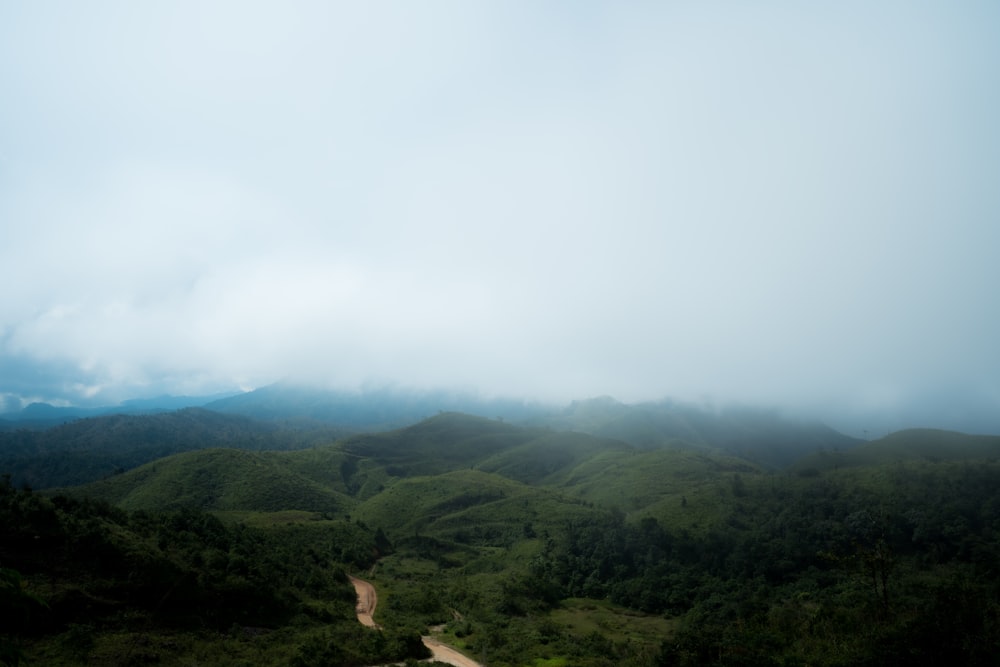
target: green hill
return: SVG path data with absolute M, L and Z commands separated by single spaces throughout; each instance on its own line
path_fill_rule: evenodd
M 199 408 L 188 408 L 173 412 L 148 415 L 113 415 L 85 418 L 39 431 L 19 430 L 0 433 L 0 473 L 10 474 L 12 483 L 18 486 L 25 484 L 37 489 L 85 484 L 178 452 L 217 447 L 235 448 L 254 451 L 295 449 L 332 442 L 346 433 L 327 426 L 317 429 L 299 429 L 237 415 L 226 415 Z
M 535 419 L 531 423 L 561 430 L 572 430 L 623 441 L 643 449 L 667 447 L 700 447 L 722 451 L 773 469 L 780 469 L 809 453 L 822 449 L 850 449 L 863 441 L 846 436 L 818 422 L 790 419 L 773 410 L 734 406 L 719 409 L 670 401 L 651 402 L 626 405 L 607 396 L 583 401 L 575 401 L 562 412 Z
M 568 495 L 605 507 L 614 508 L 629 515 L 655 517 L 666 525 L 681 527 L 707 526 L 722 516 L 731 501 L 734 476 L 752 478 L 761 474 L 758 467 L 741 459 L 688 450 L 654 450 L 650 451 L 605 452 L 591 458 L 575 468 L 557 488 Z
M 970 435 L 949 431 L 930 429 L 909 429 L 893 433 L 883 438 L 865 443 L 849 450 L 824 450 L 802 458 L 791 467 L 793 471 L 804 473 L 847 467 L 870 466 L 898 462 L 923 460 L 934 461 L 993 459 L 1000 458 L 1000 436 Z
M 443 413 L 396 431 L 366 434 L 292 451 L 252 451 L 214 448 L 178 453 L 70 492 L 115 503 L 118 508 L 13 490 L 7 483 L 0 555 L 31 568 L 40 589 L 59 592 L 71 541 L 51 542 L 49 525 L 80 509 L 108 516 L 94 524 L 67 518 L 66 528 L 87 552 L 157 553 L 156 563 L 173 557 L 173 540 L 184 540 L 185 568 L 224 587 L 231 576 L 245 593 L 256 557 L 267 557 L 281 580 L 265 584 L 285 604 L 272 637 L 249 637 L 240 626 L 205 642 L 232 642 L 241 657 L 296 637 L 295 664 L 383 664 L 349 661 L 342 652 L 368 646 L 380 652 L 392 642 L 380 634 L 331 635 L 314 624 L 345 621 L 310 593 L 334 561 L 361 566 L 380 592 L 376 621 L 411 638 L 443 625 L 446 638 L 491 666 L 578 664 L 582 667 L 726 664 L 898 664 L 897 655 L 914 664 L 940 664 L 953 657 L 963 664 L 992 664 L 1000 653 L 1000 587 L 992 575 L 1000 568 L 1000 464 L 995 460 L 1000 439 L 934 431 L 906 431 L 859 447 L 828 448 L 779 473 L 759 460 L 761 451 L 784 456 L 828 442 L 822 428 L 792 426 L 774 415 L 673 409 L 636 410 L 607 399 L 578 407 L 579 426 L 646 440 L 646 445 L 543 425 L 526 426 L 458 413 Z M 31 656 L 48 665 L 81 632 L 53 620 Z M 113 600 L 127 610 L 130 572 L 155 580 L 126 557 Z M 107 642 L 129 621 L 108 609 L 92 632 Z M 75 582 L 91 605 L 101 605 L 101 582 Z M 622 635 L 623 626 L 651 628 L 652 635 Z M 106 654 L 83 647 L 85 657 L 96 663 Z M 647 613 L 666 623 L 629 622 Z M 757 454 L 754 461 L 734 454 L 745 446 Z M 143 613 L 157 619 L 154 598 Z M 219 612 L 213 628 L 234 618 Z
M 418 475 L 436 474 L 474 465 L 488 457 L 516 446 L 534 437 L 533 431 L 495 420 L 458 413 L 443 413 L 414 425 L 391 432 L 364 435 L 346 439 L 340 444 L 344 451 L 354 456 L 373 460 L 386 467 L 391 475 L 400 477 Z
M 185 507 L 203 510 L 234 510 L 257 511 L 302 510 L 318 512 L 346 512 L 356 503 L 349 497 L 291 470 L 280 455 L 227 449 L 211 449 L 178 454 L 155 461 L 128 472 L 75 489 L 72 494 L 100 499 L 130 510 L 159 510 Z
M 431 525 L 439 519 L 433 508 L 460 506 L 474 498 L 482 501 L 526 494 L 557 494 L 569 503 L 579 503 L 698 525 L 719 514 L 719 484 L 730 484 L 725 474 L 757 475 L 760 471 L 753 463 L 704 448 L 640 450 L 623 442 L 579 433 L 520 427 L 494 420 L 456 413 L 443 413 L 412 426 L 389 432 L 354 436 L 332 445 L 286 452 L 244 452 L 219 448 L 175 455 L 81 488 L 80 492 L 132 509 L 183 506 L 232 511 L 348 511 L 361 502 L 356 515 L 390 531 L 405 531 L 414 525 Z M 466 485 L 482 485 L 483 492 L 470 496 L 458 482 L 464 480 Z M 518 523 L 532 517 L 515 513 Z M 394 517 L 409 517 L 401 526 Z
M 579 433 L 542 431 L 530 433 L 530 439 L 493 454 L 477 463 L 477 469 L 498 474 L 531 485 L 557 485 L 577 466 L 597 455 L 609 452 L 626 452 L 633 451 L 632 447 L 621 441 L 595 437 Z
M 163 665 L 238 665 L 389 664 L 428 655 L 413 627 L 387 627 L 378 643 L 354 616 L 356 595 L 344 571 L 369 566 L 379 554 L 382 542 L 376 532 L 342 520 L 315 520 L 306 525 L 273 526 L 266 528 L 225 524 L 214 516 L 195 510 L 129 512 L 89 499 L 82 501 L 60 496 L 50 498 L 25 490 L 16 490 L 0 480 L 0 665 Z M 327 645 L 336 646 L 336 655 L 325 655 Z
M 404 479 L 357 507 L 354 514 L 367 524 L 382 527 L 391 538 L 397 539 L 415 535 L 427 536 L 473 546 L 508 546 L 548 529 L 552 530 L 568 521 L 593 514 L 594 510 L 577 501 L 549 490 L 533 487 L 493 474 L 472 470 L 460 470 L 439 475 Z
M 215 447 L 236 448 L 254 451 L 306 449 L 348 437 L 343 449 L 360 467 L 361 476 L 350 480 L 352 462 L 346 462 L 340 491 L 365 488 L 368 495 L 388 477 L 435 474 L 476 464 L 536 484 L 581 457 L 592 446 L 567 433 L 588 434 L 611 446 L 613 440 L 643 449 L 695 448 L 734 455 L 775 470 L 813 451 L 848 450 L 858 442 L 823 426 L 785 419 L 772 411 L 729 408 L 717 410 L 669 402 L 624 405 L 607 397 L 572 403 L 565 411 L 543 411 L 540 407 L 491 402 L 477 402 L 478 409 L 529 419 L 531 426 L 447 411 L 399 430 L 351 436 L 344 428 L 361 423 L 348 418 L 354 409 L 356 421 L 378 421 L 384 428 L 405 412 L 416 421 L 418 412 L 432 412 L 430 405 L 454 405 L 454 397 L 386 391 L 361 395 L 326 393 L 276 386 L 210 404 L 233 412 L 227 415 L 198 407 L 150 415 L 111 415 L 81 419 L 43 430 L 0 431 L 0 473 L 10 474 L 13 483 L 39 489 L 85 484 L 174 453 Z M 510 450 L 542 437 L 550 440 L 547 446 L 521 455 Z M 341 426 L 331 426 L 320 418 L 329 410 L 339 416 Z M 372 461 L 383 468 L 384 475 L 361 462 Z M 322 473 L 324 484 L 336 481 Z M 242 413 L 269 419 L 252 419 Z

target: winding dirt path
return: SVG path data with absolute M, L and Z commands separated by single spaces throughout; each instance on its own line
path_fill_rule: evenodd
M 476 662 L 451 647 L 436 640 L 428 636 L 423 636 L 422 639 L 424 645 L 431 651 L 432 655 L 431 660 L 437 661 L 452 665 L 455 667 L 485 667 L 480 663 Z
M 377 595 L 375 589 L 370 583 L 352 576 L 348 576 L 355 589 L 357 597 L 356 614 L 359 622 L 368 627 L 377 628 L 381 628 L 373 621 L 373 614 L 377 605 Z
M 353 576 L 348 576 L 355 589 L 358 600 L 356 607 L 356 614 L 359 622 L 368 627 L 382 629 L 379 625 L 374 622 L 373 615 L 378 601 L 376 592 L 372 584 Z M 422 643 L 432 652 L 432 660 L 437 661 L 458 667 L 486 667 L 480 663 L 474 661 L 453 648 L 429 636 L 422 636 Z

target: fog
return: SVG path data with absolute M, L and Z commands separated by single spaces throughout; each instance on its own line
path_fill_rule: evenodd
M 97 2 L 4 3 L 0 8 L 0 406 L 12 411 L 32 401 L 94 405 L 143 396 L 213 393 L 290 380 L 335 386 L 471 387 L 485 393 L 562 401 L 606 393 L 624 401 L 671 398 L 779 405 L 854 431 L 930 426 L 1000 433 L 1000 261 L 1000 40 L 1000 7 L 994 3 L 848 2 L 798 8 L 788 3 L 438 2 Z

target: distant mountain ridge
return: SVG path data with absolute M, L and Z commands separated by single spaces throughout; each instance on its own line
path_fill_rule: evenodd
M 905 429 L 876 440 L 869 441 L 851 450 L 820 450 L 801 459 L 794 464 L 793 469 L 798 471 L 825 470 L 912 461 L 927 461 L 932 462 L 973 459 L 988 460 L 1000 460 L 1000 436 L 974 435 L 935 429 Z
M 117 405 L 94 407 L 66 406 L 57 406 L 44 402 L 33 402 L 19 410 L 0 414 L 0 431 L 21 428 L 45 428 L 74 419 L 119 414 L 133 415 L 162 413 L 193 407 L 201 407 L 207 404 L 233 395 L 231 392 L 202 396 L 180 396 L 164 395 L 152 398 L 128 399 Z
M 206 404 L 207 409 L 271 420 L 303 420 L 307 422 L 331 423 L 360 432 L 383 431 L 414 424 L 441 412 L 458 412 L 533 426 L 581 432 L 599 437 L 623 441 L 640 448 L 656 448 L 666 446 L 695 446 L 716 448 L 729 454 L 743 457 L 771 468 L 783 468 L 805 454 L 821 449 L 849 449 L 864 441 L 840 433 L 820 422 L 789 419 L 776 410 L 733 406 L 717 409 L 669 400 L 631 404 L 625 404 L 607 396 L 575 401 L 565 407 L 514 399 L 483 398 L 474 393 L 442 390 L 420 391 L 388 388 L 359 392 L 307 388 L 279 383 Z
M 713 448 L 773 468 L 783 468 L 806 454 L 822 449 L 833 450 L 848 450 L 864 442 L 840 433 L 816 420 L 809 421 L 792 419 L 782 416 L 778 410 L 739 406 L 729 406 L 717 409 L 668 400 L 633 404 L 621 403 L 610 397 L 603 397 L 574 402 L 563 411 L 530 423 L 544 424 L 556 429 L 573 430 L 623 441 L 640 448 L 657 448 L 665 446 L 697 446 Z
M 549 432 L 551 440 L 579 441 L 556 434 L 570 432 L 586 434 L 613 450 L 623 443 L 640 450 L 683 449 L 713 452 L 773 469 L 782 469 L 802 457 L 817 451 L 846 451 L 860 443 L 819 423 L 786 419 L 776 411 L 747 408 L 714 409 L 670 401 L 625 405 L 608 396 L 576 401 L 563 408 L 510 399 L 483 398 L 473 393 L 440 391 L 426 392 L 389 388 L 355 393 L 278 384 L 209 402 L 204 406 L 166 412 L 160 407 L 168 397 L 127 403 L 139 413 L 115 413 L 66 421 L 50 420 L 61 409 L 38 405 L 25 412 L 44 418 L 27 430 L 21 422 L 9 422 L 0 432 L 0 472 L 11 473 L 15 483 L 41 488 L 79 484 L 135 467 L 162 456 L 195 449 L 226 447 L 255 450 L 288 449 L 327 443 L 354 433 L 374 434 L 418 424 L 417 432 L 432 431 L 436 422 L 427 418 L 453 412 L 488 420 L 474 427 L 479 431 L 497 431 L 481 441 L 509 437 L 515 424 Z M 547 475 L 541 467 L 527 465 L 513 451 L 503 451 L 491 464 L 497 471 L 522 469 L 527 476 Z M 549 467 L 582 455 L 573 445 L 547 450 Z
M 497 417 L 517 421 L 546 414 L 555 407 L 521 399 L 501 398 L 484 398 L 473 392 L 445 390 L 414 390 L 392 387 L 355 391 L 313 388 L 281 383 L 276 383 L 245 393 L 206 403 L 204 407 L 221 413 L 242 415 L 267 420 L 302 420 L 334 424 L 357 431 L 382 431 L 413 424 L 441 412 L 460 412 L 490 418 Z

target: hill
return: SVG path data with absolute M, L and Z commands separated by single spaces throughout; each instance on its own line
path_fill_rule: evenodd
M 584 667 L 725 664 L 899 664 L 893 656 L 905 656 L 907 664 L 940 664 L 948 658 L 969 664 L 991 664 L 1000 651 L 997 571 L 1000 555 L 994 533 L 1000 519 L 1000 463 L 992 460 L 997 440 L 926 431 L 905 432 L 843 452 L 856 463 L 836 469 L 798 468 L 780 473 L 714 446 L 725 432 L 758 434 L 776 426 L 771 418 L 688 415 L 685 425 L 701 440 L 640 447 L 616 439 L 446 412 L 398 430 L 350 436 L 329 444 L 292 451 L 259 452 L 211 449 L 179 453 L 71 492 L 76 496 L 115 502 L 121 511 L 144 510 L 129 521 L 143 523 L 164 509 L 192 512 L 207 508 L 235 526 L 235 535 L 261 527 L 301 546 L 301 556 L 311 564 L 336 556 L 356 563 L 378 556 L 377 566 L 365 575 L 379 589 L 381 625 L 409 628 L 410 636 L 441 625 L 448 640 L 493 666 L 571 664 Z M 317 637 L 299 650 L 300 664 L 338 664 L 344 645 Z M 639 414 L 612 401 L 600 401 L 589 416 L 591 429 Z M 611 629 L 629 624 L 628 615 L 651 614 L 669 624 L 647 624 L 654 636 L 623 635 Z M 244 553 L 231 550 L 226 561 L 208 544 L 190 551 L 211 564 L 247 563 Z M 330 532 L 355 530 L 371 537 L 369 547 Z M 309 585 L 293 572 L 290 586 Z M 42 526 L 18 537 L 47 534 Z M 352 642 L 383 644 L 360 636 Z M 645 413 L 646 425 L 660 423 Z
M 24 490 L 15 490 L 0 479 L 0 663 L 7 665 L 149 664 L 252 665 L 388 664 L 429 655 L 413 628 L 388 628 L 376 639 L 357 623 L 354 614 L 355 596 L 344 570 L 371 566 L 383 543 L 373 531 L 342 520 L 314 520 L 302 525 L 272 525 L 266 528 L 226 524 L 211 515 L 191 509 L 131 513 L 91 499 L 80 501 L 60 496 L 49 498 Z
M 623 441 L 640 448 L 689 447 L 716 449 L 772 469 L 781 469 L 805 455 L 823 449 L 849 449 L 863 442 L 842 434 L 819 422 L 793 419 L 782 416 L 778 411 L 740 406 L 713 408 L 671 401 L 650 402 L 626 405 L 607 396 L 583 401 L 575 401 L 562 412 L 531 420 L 532 424 L 545 425 L 557 430 L 571 430 Z
M 792 467 L 792 471 L 828 470 L 845 467 L 872 466 L 896 462 L 917 461 L 994 460 L 1000 457 L 1000 436 L 971 435 L 950 431 L 931 429 L 908 429 L 893 433 L 877 440 L 871 441 L 846 451 L 836 449 L 820 451 L 803 458 Z
M 181 396 L 163 395 L 158 397 L 126 400 L 116 405 L 93 407 L 71 406 L 57 406 L 43 402 L 33 402 L 17 410 L 5 412 L 0 417 L 0 428 L 46 428 L 77 419 L 116 414 L 126 414 L 133 415 L 169 412 L 191 407 L 202 407 L 207 403 L 225 398 L 233 394 L 226 393 L 206 396 Z
M 580 465 L 598 455 L 616 452 L 632 452 L 634 448 L 619 440 L 600 438 L 580 433 L 530 430 L 525 432 L 529 438 L 507 449 L 493 453 L 476 464 L 477 469 L 498 474 L 530 485 L 557 486 Z
M 242 394 L 225 398 L 206 404 L 205 408 L 228 414 L 237 414 L 270 420 L 303 420 L 335 425 L 355 431 L 379 431 L 392 429 L 416 423 L 441 412 L 455 411 L 485 417 L 500 417 L 514 422 L 544 413 L 551 408 L 520 399 L 484 398 L 473 392 L 438 390 L 411 390 L 393 387 L 352 391 L 325 389 L 281 383 L 276 383 Z
M 289 469 L 278 455 L 227 449 L 211 449 L 181 453 L 163 458 L 130 471 L 79 488 L 73 493 L 114 504 L 127 510 L 156 510 L 182 508 L 205 510 L 234 510 L 274 512 L 284 510 L 299 510 L 344 514 L 355 504 L 349 497 Z
M 433 474 L 475 465 L 485 458 L 518 445 L 537 436 L 535 431 L 498 421 L 461 413 L 443 413 L 404 428 L 388 432 L 362 435 L 345 439 L 341 444 L 344 451 L 358 457 L 374 460 L 385 467 L 393 476 L 407 476 Z
M 358 507 L 356 513 L 365 523 L 383 528 L 390 537 L 403 539 L 412 535 L 428 536 L 459 544 L 477 546 L 509 546 L 546 526 L 552 526 L 566 520 L 568 516 L 592 513 L 576 502 L 549 491 L 533 487 L 493 474 L 470 470 L 459 470 L 438 475 L 403 479 Z
M 742 458 L 768 469 L 781 469 L 801 457 L 817 451 L 846 451 L 859 443 L 820 424 L 786 419 L 775 412 L 740 408 L 713 409 L 671 402 L 626 405 L 607 397 L 575 402 L 562 411 L 524 402 L 481 399 L 471 394 L 440 392 L 413 392 L 391 389 L 354 393 L 316 390 L 282 385 L 275 385 L 209 403 L 212 409 L 194 408 L 150 414 L 119 414 L 90 417 L 32 431 L 7 422 L 0 431 L 0 473 L 10 474 L 13 483 L 38 489 L 87 483 L 177 452 L 214 446 L 256 450 L 289 450 L 330 443 L 363 429 L 365 434 L 352 439 L 344 451 L 355 459 L 379 461 L 389 476 L 435 473 L 473 464 L 537 484 L 594 448 L 613 448 L 625 443 L 641 449 L 684 448 Z M 448 414 L 447 406 L 470 406 L 469 427 L 477 430 L 473 447 L 454 423 L 437 433 L 433 417 Z M 507 451 L 537 438 L 550 438 L 546 447 L 531 446 L 522 453 Z M 420 427 L 401 436 L 389 427 L 411 425 Z M 555 435 L 567 431 L 594 437 L 588 445 L 578 436 Z M 449 440 L 464 444 L 453 452 L 441 450 Z M 405 447 L 397 447 L 399 437 L 405 437 Z M 498 456 L 487 464 L 482 455 Z M 381 474 L 366 467 L 376 479 Z M 532 429 L 516 430 L 518 424 Z
M 236 415 L 225 415 L 199 408 L 189 408 L 173 412 L 148 415 L 110 415 L 81 419 L 42 430 L 22 429 L 0 433 L 0 472 L 10 474 L 13 485 L 28 485 L 37 489 L 82 484 L 124 471 L 164 456 L 179 452 L 214 447 L 228 447 L 259 451 L 293 449 L 331 442 L 345 433 L 331 427 L 316 429 L 289 428 Z

